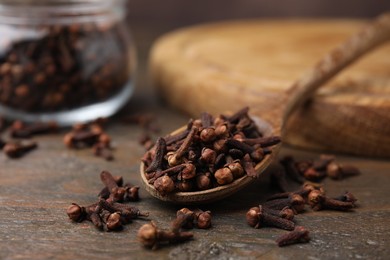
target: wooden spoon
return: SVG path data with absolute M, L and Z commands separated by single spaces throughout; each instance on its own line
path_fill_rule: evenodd
M 314 67 L 310 69 L 287 90 L 287 100 L 280 100 L 269 99 L 269 111 L 261 111 L 262 117 L 252 116 L 257 125 L 264 136 L 279 135 L 283 136 L 284 126 L 288 118 L 297 108 L 305 103 L 313 94 L 317 89 L 343 69 L 371 50 L 390 39 L 390 13 L 386 13 L 377 18 L 361 31 L 357 33 L 322 58 Z M 255 180 L 245 175 L 230 184 L 202 191 L 188 192 L 178 192 L 163 196 L 158 193 L 154 186 L 149 184 L 145 176 L 145 165 L 141 163 L 140 171 L 143 184 L 146 190 L 153 196 L 161 200 L 181 204 L 193 204 L 206 203 L 219 200 L 236 192 Z M 272 148 L 272 153 L 264 158 L 255 168 L 259 175 L 266 169 L 276 155 L 280 146 L 278 145 Z M 184 130 L 185 126 L 171 133 L 175 134 Z M 255 112 L 255 115 L 260 114 Z

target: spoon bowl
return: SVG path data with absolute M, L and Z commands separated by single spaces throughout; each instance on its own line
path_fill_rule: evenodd
M 324 56 L 315 66 L 304 73 L 302 77 L 295 82 L 286 92 L 283 97 L 268 100 L 265 105 L 263 101 L 261 112 L 253 108 L 254 113 L 251 116 L 260 130 L 264 137 L 279 135 L 283 136 L 284 126 L 291 114 L 299 107 L 309 100 L 316 90 L 343 69 L 371 50 L 390 39 L 390 13 L 385 13 L 377 18 L 360 31 L 348 39 L 343 43 Z M 253 182 L 254 178 L 250 177 L 246 175 L 233 181 L 232 183 L 214 188 L 201 191 L 189 192 L 178 192 L 162 196 L 154 187 L 148 183 L 145 174 L 145 166 L 142 162 L 140 168 L 141 179 L 144 187 L 151 195 L 161 200 L 181 204 L 198 204 L 216 201 L 233 194 Z M 276 145 L 272 147 L 272 153 L 265 156 L 255 167 L 258 177 L 267 168 L 277 154 L 281 145 Z M 171 134 L 175 134 L 183 131 L 186 127 L 182 127 Z
M 197 204 L 213 202 L 224 198 L 231 195 L 253 182 L 253 178 L 246 175 L 235 180 L 231 184 L 220 186 L 206 190 L 189 192 L 176 192 L 163 196 L 155 189 L 153 185 L 149 184 L 144 173 L 145 173 L 145 164 L 141 162 L 140 168 L 142 183 L 144 188 L 154 197 L 163 201 L 167 201 L 178 204 Z M 271 147 L 272 153 L 265 155 L 262 161 L 255 166 L 258 176 L 264 171 L 273 160 L 275 154 L 276 155 L 280 146 L 279 144 Z M 258 129 L 263 135 L 265 137 L 269 137 L 273 135 L 273 127 L 267 122 L 258 117 L 251 117 Z M 187 126 L 184 126 L 171 133 L 172 136 L 185 130 Z

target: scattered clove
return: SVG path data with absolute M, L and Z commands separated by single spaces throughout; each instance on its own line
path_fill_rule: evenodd
M 30 124 L 27 124 L 21 121 L 17 120 L 15 121 L 14 121 L 10 127 L 9 132 L 11 137 L 16 138 L 29 138 L 35 135 L 42 134 L 58 132 L 58 127 L 57 123 L 53 122 L 43 123 L 45 122 L 38 122 Z
M 279 228 L 287 230 L 293 230 L 295 225 L 295 223 L 290 220 L 273 215 L 267 212 L 262 205 L 257 206 L 259 207 L 254 207 L 250 208 L 248 212 L 246 214 L 247 223 L 251 226 L 255 228 L 260 228 L 264 226 L 270 226 Z
M 292 193 L 294 194 L 290 194 L 287 198 L 281 198 L 270 200 L 264 203 L 263 206 L 267 208 L 280 210 L 286 207 L 288 207 L 292 209 L 297 213 L 304 212 L 305 200 L 301 195 Z
M 102 171 L 100 177 L 105 186 L 99 193 L 99 201 L 88 206 L 84 207 L 73 202 L 67 209 L 67 214 L 70 219 L 75 222 L 81 222 L 85 220 L 91 221 L 97 229 L 111 231 L 121 230 L 123 226 L 132 222 L 132 220 L 142 217 L 148 217 L 150 213 L 142 212 L 137 208 L 123 203 L 129 201 L 135 201 L 139 199 L 138 191 L 139 187 L 127 183 L 123 185 L 123 180 L 122 176 L 114 176 L 107 171 Z
M 197 210 L 194 210 L 195 216 L 195 220 L 197 228 L 202 229 L 207 229 L 211 227 L 211 219 L 212 221 L 211 212 L 209 211 L 203 211 L 199 209 L 195 209 Z
M 69 148 L 76 149 L 80 149 L 92 147 L 93 154 L 96 156 L 101 157 L 108 161 L 114 160 L 113 149 L 111 145 L 111 138 L 108 134 L 104 132 L 102 125 L 106 120 L 104 119 L 98 119 L 91 123 L 85 124 L 75 124 L 70 132 L 66 133 L 63 139 L 64 144 Z
M 292 231 L 281 236 L 276 240 L 277 245 L 280 247 L 293 244 L 300 243 L 305 243 L 310 241 L 309 232 L 307 229 L 301 226 L 296 226 L 293 231 Z
M 316 211 L 324 209 L 338 210 L 341 211 L 348 211 L 354 208 L 355 206 L 355 202 L 353 201 L 343 201 L 326 197 L 320 190 L 314 190 L 309 193 L 308 198 L 308 202 L 312 209 Z
M 354 203 L 357 201 L 356 197 L 351 193 L 347 191 L 345 193 L 333 199 L 345 202 L 349 202 Z
M 110 193 L 108 200 L 115 202 L 118 201 L 123 201 L 124 195 L 125 197 L 126 189 L 123 187 L 119 187 L 115 179 L 110 172 L 106 171 L 102 171 L 100 175 L 100 178 L 103 183 L 106 187 L 107 189 Z
M 39 145 L 35 142 L 24 143 L 20 142 L 7 142 L 3 147 L 3 152 L 10 158 L 19 158 L 23 156 L 27 153 L 37 148 L 38 146 Z
M 154 250 L 158 248 L 161 245 L 165 243 L 176 243 L 183 242 L 189 240 L 193 238 L 193 234 L 190 232 L 181 232 L 165 231 L 158 228 L 154 221 L 143 225 L 138 231 L 137 237 L 141 244 L 146 247 L 151 248 Z
M 327 164 L 326 172 L 328 177 L 335 180 L 340 180 L 345 178 L 348 177 L 359 175 L 360 173 L 359 169 L 351 165 L 341 165 L 334 162 Z

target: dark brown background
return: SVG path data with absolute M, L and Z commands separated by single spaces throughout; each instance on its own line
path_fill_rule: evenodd
M 130 0 L 128 3 L 129 19 L 134 27 L 149 25 L 149 26 L 164 25 L 169 29 L 198 23 L 230 19 L 254 18 L 289 17 L 364 17 L 366 18 L 375 16 L 382 12 L 390 11 L 390 2 L 386 0 L 293 0 L 283 1 L 261 0 L 211 0 L 207 1 L 181 0 Z
M 286 1 L 256 0 L 220 0 L 200 1 L 178 0 L 166 0 L 162 1 L 156 0 L 129 0 L 129 12 L 132 21 L 144 23 L 151 23 L 170 22 L 179 25 L 215 20 L 244 18 L 251 17 L 285 17 L 308 16 L 345 17 L 367 17 L 374 16 L 390 8 L 390 3 L 385 0 L 290 0 Z

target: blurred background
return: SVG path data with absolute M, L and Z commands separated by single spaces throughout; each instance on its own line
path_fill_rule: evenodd
M 207 1 L 181 0 L 129 0 L 129 7 L 130 17 L 133 22 L 148 23 L 155 23 L 166 22 L 172 25 L 186 25 L 201 22 L 225 19 L 251 18 L 258 17 L 315 17 L 319 16 L 332 17 L 369 17 L 377 15 L 390 7 L 390 1 L 386 0 L 291 0 L 283 1 L 261 0 L 211 0 Z
M 138 102 L 145 102 L 144 96 L 150 96 L 153 89 L 150 85 L 146 70 L 148 55 L 151 45 L 158 37 L 167 32 L 182 27 L 202 23 L 219 21 L 223 20 L 257 18 L 271 19 L 275 18 L 279 19 L 290 18 L 310 17 L 327 18 L 371 18 L 385 11 L 390 11 L 390 0 L 289 0 L 285 1 L 265 0 L 162 0 L 129 0 L 128 5 L 128 18 L 138 50 L 139 70 L 135 95 L 130 103 L 137 106 Z

